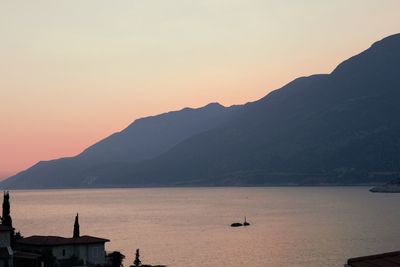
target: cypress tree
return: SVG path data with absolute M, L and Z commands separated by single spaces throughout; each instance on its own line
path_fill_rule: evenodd
M 135 259 L 134 262 L 133 261 L 135 267 L 137 267 L 141 265 L 141 262 L 139 258 L 140 257 L 139 250 L 138 248 L 136 251 Z
M 2 208 L 2 225 L 12 227 L 12 219 L 10 215 L 10 207 L 9 196 L 9 192 L 5 190 L 4 194 Z
M 74 228 L 73 233 L 73 238 L 78 238 L 80 235 L 80 229 L 78 217 L 78 212 L 75 218 Z
M 10 200 L 9 193 L 8 191 L 4 191 L 3 202 L 2 207 L 2 211 L 1 224 L 4 226 L 10 227 L 11 228 L 10 235 L 10 241 L 11 247 L 14 247 L 14 238 L 15 240 L 14 234 L 14 230 L 12 226 L 12 219 L 10 213 Z

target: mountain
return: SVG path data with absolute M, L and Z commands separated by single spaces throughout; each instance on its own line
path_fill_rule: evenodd
M 206 129 L 191 132 L 155 153 L 144 156 L 140 152 L 131 157 L 123 154 L 127 161 L 119 159 L 120 152 L 116 151 L 111 161 L 105 153 L 114 149 L 115 143 L 105 142 L 101 147 L 106 149 L 96 154 L 98 164 L 87 167 L 77 175 L 73 168 L 63 164 L 65 168 L 60 171 L 49 172 L 49 167 L 43 163 L 7 180 L 3 183 L 3 187 L 60 187 L 64 186 L 79 187 L 87 184 L 86 178 L 90 177 L 93 186 L 167 186 L 212 185 L 341 184 L 355 184 L 380 183 L 400 176 L 400 120 L 396 117 L 400 112 L 400 40 L 400 34 L 395 34 L 377 42 L 365 51 L 343 62 L 331 73 L 299 78 L 259 100 L 230 110 L 212 125 Z M 84 162 L 85 152 L 74 159 L 78 165 Z M 121 138 L 118 144 L 123 146 L 126 142 Z M 56 179 L 62 175 L 66 179 Z M 155 151 L 160 145 L 154 145 Z
M 41 188 L 54 187 L 65 187 L 88 186 L 95 181 L 91 175 L 85 175 L 86 170 L 95 168 L 105 163 L 129 163 L 138 162 L 155 157 L 167 151 L 174 146 L 189 137 L 202 132 L 224 124 L 240 106 L 234 106 L 227 108 L 217 103 L 212 103 L 204 107 L 197 109 L 188 108 L 155 116 L 140 119 L 135 121 L 121 132 L 115 133 L 110 136 L 91 146 L 75 157 L 64 158 L 48 161 L 42 161 L 28 169 L 14 176 L 9 178 L 2 183 L 3 187 Z
M 180 144 L 167 153 L 150 162 L 146 166 L 140 165 L 133 168 L 129 176 L 139 178 L 146 177 L 178 184 L 190 181 L 200 181 L 207 184 L 306 184 L 337 183 L 360 183 L 379 182 L 399 175 L 400 151 L 400 122 L 396 115 L 400 113 L 400 35 L 396 34 L 374 44 L 371 48 L 339 65 L 331 74 L 300 78 L 254 103 L 246 104 L 227 127 L 215 129 L 191 138 Z

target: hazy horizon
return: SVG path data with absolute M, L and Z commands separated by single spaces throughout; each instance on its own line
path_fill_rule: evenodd
M 35 2 L 0 1 L 0 33 L 2 37 L 0 52 L 1 89 L 0 122 L 5 128 L 0 134 L 0 179 L 16 173 L 40 161 L 75 155 L 91 144 L 125 127 L 138 118 L 188 107 L 200 107 L 214 101 L 227 106 L 256 100 L 300 76 L 330 72 L 343 60 L 366 49 L 374 42 L 399 31 L 398 13 L 400 1 L 337 1 L 333 3 L 310 1 L 303 3 L 284 3 L 273 1 L 215 1 L 190 2 L 174 0 L 167 3 L 160 1 L 122 1 L 117 4 L 100 1 L 87 1 L 76 4 L 69 1 L 53 2 L 48 0 Z

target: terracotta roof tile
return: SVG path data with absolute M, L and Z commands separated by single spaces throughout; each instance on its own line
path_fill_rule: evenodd
M 17 241 L 17 243 L 22 245 L 45 246 L 52 246 L 71 245 L 84 244 L 88 244 L 103 243 L 108 242 L 111 240 L 96 237 L 88 236 L 83 236 L 76 238 L 68 238 L 56 236 L 35 236 L 37 235 L 33 236 L 27 237 Z

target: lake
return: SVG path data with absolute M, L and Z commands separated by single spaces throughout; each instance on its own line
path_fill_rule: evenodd
M 396 250 L 400 250 L 400 194 L 375 194 L 368 192 L 368 187 L 264 187 L 260 188 L 163 188 L 141 189 L 106 189 L 11 191 L 11 212 L 14 227 L 25 236 L 34 235 L 49 235 L 72 236 L 75 213 L 79 212 L 81 235 L 91 235 L 107 238 L 112 241 L 106 244 L 107 251 L 119 250 L 126 255 L 125 266 L 132 264 L 135 248 L 140 248 L 142 262 L 149 264 L 165 264 L 169 266 L 289 266 L 343 266 L 347 258 Z M 244 215 L 252 225 L 248 227 L 231 228 L 230 223 L 243 221 Z

